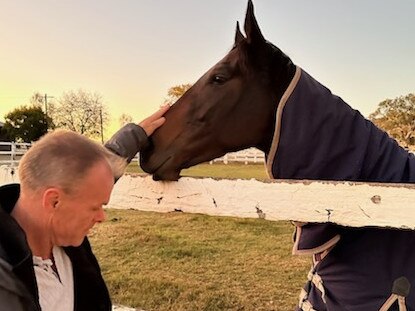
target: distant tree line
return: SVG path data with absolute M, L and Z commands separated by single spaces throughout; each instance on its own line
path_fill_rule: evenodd
M 415 148 L 415 94 L 411 93 L 404 96 L 400 96 L 394 99 L 387 99 L 381 102 L 375 112 L 370 115 L 369 119 L 380 128 L 386 131 L 390 136 L 394 138 L 403 146 L 409 148 Z
M 168 89 L 167 94 L 167 98 L 165 99 L 165 103 L 168 104 L 172 105 L 173 104 L 182 96 L 183 96 L 186 91 L 192 87 L 192 84 L 188 83 L 186 84 L 180 84 L 172 87 Z
M 37 140 L 51 129 L 59 128 L 71 130 L 92 138 L 99 138 L 103 136 L 103 130 L 107 126 L 109 119 L 109 114 L 107 109 L 103 102 L 102 97 L 98 94 L 79 89 L 79 90 L 66 92 L 59 98 L 51 102 L 46 103 L 47 98 L 39 93 L 34 93 L 29 102 L 29 103 L 16 108 L 5 115 L 5 123 L 1 130 L 0 136 L 3 140 L 23 142 L 32 142 Z

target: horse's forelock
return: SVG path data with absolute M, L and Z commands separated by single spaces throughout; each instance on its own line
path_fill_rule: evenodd
M 237 50 L 238 56 L 238 65 L 240 70 L 243 74 L 247 74 L 254 69 L 250 66 L 249 57 L 249 45 L 247 41 L 246 40 L 242 40 L 238 45 L 233 48 Z
M 264 41 L 264 44 L 260 46 L 250 43 L 246 40 L 241 40 L 238 44 L 234 45 L 231 51 L 236 49 L 239 67 L 244 76 L 254 72 L 262 77 L 261 80 L 268 84 L 276 82 L 274 80 L 292 64 L 291 59 L 277 47 L 269 41 Z

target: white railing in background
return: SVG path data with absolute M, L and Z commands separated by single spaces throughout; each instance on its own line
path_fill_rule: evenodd
M 256 163 L 264 163 L 265 157 L 263 152 L 255 148 L 249 148 L 241 151 L 229 153 L 224 155 L 223 157 L 217 158 L 209 162 L 211 164 L 218 162 L 223 162 L 221 163 L 227 164 L 230 162 L 235 162 L 247 164 Z M 20 159 L 26 151 L 30 148 L 31 144 L 29 143 L 4 142 L 0 142 L 0 165 L 8 165 L 17 166 Z M 139 157 L 138 155 L 132 160 L 139 162 Z
M 19 161 L 26 151 L 31 147 L 31 143 L 27 143 L 5 142 L 0 142 L 0 165 L 8 165 L 17 166 Z
M 236 152 L 228 153 L 223 156 L 224 157 L 216 158 L 208 163 L 212 164 L 216 162 L 224 162 L 222 163 L 227 164 L 230 162 L 237 162 L 246 164 L 255 163 L 264 163 L 265 161 L 265 156 L 263 152 L 255 148 L 251 148 L 243 150 Z
M 209 162 L 211 164 L 219 162 L 226 164 L 233 162 L 248 164 L 255 163 L 265 163 L 265 156 L 263 152 L 255 148 L 251 148 L 243 150 L 236 152 L 228 153 L 221 157 L 215 159 Z M 0 165 L 13 165 L 17 166 L 20 159 L 26 151 L 30 148 L 31 144 L 29 143 L 2 142 L 0 143 Z M 139 164 L 139 156 L 137 153 L 137 156 L 132 159 Z M 415 151 L 408 151 L 414 154 L 415 154 Z
M 209 164 L 214 164 L 212 163 L 220 162 L 226 164 L 233 162 L 243 163 L 247 165 L 248 164 L 264 163 L 265 161 L 265 156 L 263 152 L 255 148 L 251 148 L 243 150 L 236 152 L 228 153 L 226 154 L 222 157 L 217 158 L 209 162 Z M 139 154 L 137 154 L 133 159 L 133 161 L 139 163 Z

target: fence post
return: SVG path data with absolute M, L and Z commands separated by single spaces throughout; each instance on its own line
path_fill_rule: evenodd
M 16 151 L 16 147 L 15 142 L 11 142 L 11 152 L 10 156 L 11 164 L 13 165 L 15 157 Z

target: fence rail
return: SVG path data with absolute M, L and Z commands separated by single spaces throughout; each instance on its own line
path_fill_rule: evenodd
M 132 174 L 126 174 L 118 180 L 114 188 L 108 207 L 123 209 L 137 209 L 145 211 L 198 213 L 216 216 L 226 216 L 248 218 L 259 218 L 273 221 L 280 220 L 287 220 L 303 222 L 328 223 L 335 223 L 343 226 L 358 227 L 366 226 L 415 230 L 415 184 L 360 183 L 344 181 L 276 180 L 259 181 L 255 180 L 236 180 L 182 177 L 178 182 L 159 182 L 153 181 L 151 176 L 143 176 Z
M 251 148 L 243 150 L 237 152 L 227 153 L 223 157 L 217 158 L 209 162 L 211 164 L 219 162 L 226 164 L 233 162 L 248 164 L 253 163 L 264 163 L 265 159 L 265 156 L 263 152 L 255 148 Z M 0 165 L 10 165 L 17 166 L 20 159 L 27 150 L 31 147 L 30 143 L 3 142 L 2 142 L 0 142 Z M 139 157 L 138 155 L 132 160 L 139 162 Z
M 222 163 L 227 164 L 230 162 L 237 162 L 246 164 L 253 163 L 264 163 L 265 159 L 265 156 L 263 152 L 255 148 L 251 148 L 243 150 L 236 152 L 228 153 L 223 156 L 224 157 L 216 158 L 208 163 L 212 164 L 216 162 L 224 162 Z
M 17 165 L 21 158 L 25 153 L 31 146 L 31 144 L 29 143 L 4 142 L 3 142 L 0 142 L 0 165 L 8 165 L 17 166 Z

